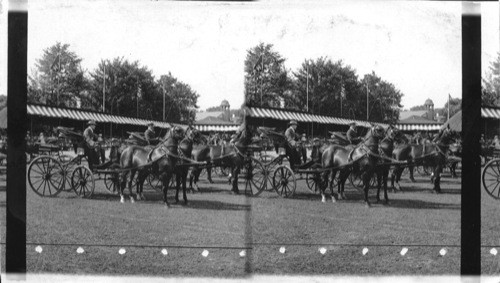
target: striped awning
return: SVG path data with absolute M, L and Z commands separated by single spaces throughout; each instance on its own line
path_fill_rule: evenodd
M 401 130 L 404 131 L 439 131 L 442 125 L 440 124 L 397 124 L 396 127 Z
M 344 125 L 348 125 L 352 122 L 355 122 L 358 126 L 367 127 L 371 127 L 370 123 L 364 121 L 348 119 L 340 118 L 331 116 L 319 115 L 312 114 L 304 112 L 292 111 L 284 109 L 265 108 L 253 107 L 248 107 L 248 111 L 247 113 L 249 117 L 258 118 L 265 118 L 288 121 L 292 120 L 296 120 L 297 122 L 312 123 L 327 124 Z M 380 125 L 386 127 L 389 125 L 382 123 L 374 123 L 372 124 Z
M 155 127 L 165 128 L 169 128 L 173 125 L 185 128 L 187 125 L 167 123 L 167 122 L 127 117 L 114 115 L 77 109 L 62 108 L 42 105 L 27 104 L 27 109 L 28 115 L 55 118 L 65 118 L 75 120 L 81 120 L 83 121 L 94 120 L 98 123 L 109 123 L 131 125 L 145 125 L 150 122 L 154 123 Z
M 202 132 L 233 132 L 237 131 L 240 125 L 230 125 L 226 124 L 216 125 L 196 125 L 195 123 L 194 127 L 198 130 Z
M 500 109 L 497 108 L 483 107 L 481 109 L 481 117 L 484 118 L 500 119 Z

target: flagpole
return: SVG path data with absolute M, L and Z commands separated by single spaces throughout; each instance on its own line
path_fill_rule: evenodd
M 105 62 L 103 62 L 104 67 L 103 76 L 103 100 L 102 111 L 104 114 L 105 110 L 105 86 L 106 70 L 105 68 L 106 66 Z
M 308 96 L 308 90 L 309 90 L 308 86 L 309 76 L 308 69 L 309 65 L 309 61 L 307 61 L 306 70 L 307 75 L 306 82 L 306 100 L 307 98 L 306 106 L 306 110 L 308 113 L 308 105 L 309 101 Z
M 449 93 L 448 102 L 448 108 L 447 115 L 448 113 L 447 118 L 447 122 L 450 118 L 450 109 L 449 111 L 450 105 L 450 95 Z

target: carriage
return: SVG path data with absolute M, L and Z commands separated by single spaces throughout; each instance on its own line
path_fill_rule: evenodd
M 482 171 L 482 184 L 487 193 L 493 198 L 500 201 L 500 158 L 498 157 L 487 162 Z
M 88 163 L 89 159 L 84 148 L 83 135 L 68 128 L 60 128 L 61 133 L 78 145 L 76 155 L 73 157 L 67 154 L 60 154 L 60 150 L 58 155 L 43 154 L 33 159 L 28 166 L 27 175 L 28 182 L 32 190 L 38 195 L 44 197 L 54 197 L 63 191 L 74 191 L 77 196 L 84 198 L 90 198 L 94 192 L 96 181 L 103 180 L 107 190 L 111 192 L 116 191 L 118 176 L 119 172 L 117 164 L 111 160 L 105 163 L 89 168 Z

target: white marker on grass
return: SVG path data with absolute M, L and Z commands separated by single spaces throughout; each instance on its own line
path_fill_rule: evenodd
M 124 248 L 120 248 L 119 250 L 119 254 L 122 255 L 126 253 L 126 250 Z
M 447 252 L 448 251 L 444 248 L 442 248 L 439 253 L 441 256 L 445 256 Z
M 207 257 L 209 254 L 208 250 L 204 250 L 202 253 L 202 255 L 203 257 Z
M 84 253 L 84 249 L 82 247 L 78 247 L 76 251 L 79 255 L 80 254 Z
M 286 250 L 285 247 L 280 247 L 279 252 L 283 254 L 287 251 Z
M 162 249 L 161 252 L 163 255 L 168 255 L 168 251 L 166 249 Z
M 368 253 L 369 249 L 365 247 L 364 249 L 363 247 L 362 254 L 365 255 Z
M 494 255 L 495 256 L 496 256 L 498 252 L 496 248 L 492 248 L 490 251 L 490 254 Z
M 319 251 L 321 254 L 325 254 L 327 251 L 327 249 L 323 247 L 321 247 L 320 249 L 319 247 Z
M 403 256 L 408 252 L 408 248 L 404 247 L 401 251 L 400 253 L 402 257 Z
M 43 250 L 41 246 L 37 246 L 35 249 L 36 252 L 41 253 L 42 253 Z
M 240 257 L 245 257 L 246 256 L 246 252 L 247 251 L 243 250 L 239 253 Z

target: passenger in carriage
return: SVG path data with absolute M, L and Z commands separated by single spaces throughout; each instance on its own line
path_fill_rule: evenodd
M 303 133 L 300 142 L 300 152 L 302 156 L 303 162 L 304 163 L 308 162 L 307 161 L 307 151 L 306 146 L 307 140 L 306 135 L 307 134 Z
M 412 141 L 412 143 L 417 144 L 417 145 L 422 143 L 422 139 L 423 139 L 422 135 L 420 131 L 419 131 L 413 136 Z
M 350 123 L 350 127 L 346 133 L 346 136 L 350 143 L 354 145 L 358 144 L 361 140 L 361 139 L 358 134 L 356 128 L 357 126 L 355 122 L 351 122 L 353 123 Z
M 145 140 L 147 141 L 149 145 L 154 144 L 157 140 L 155 137 L 154 127 L 154 123 L 151 122 L 147 124 L 147 128 L 148 127 L 144 133 Z
M 492 148 L 493 146 L 495 150 L 500 150 L 500 140 L 498 136 L 499 135 L 495 135 L 491 145 L 492 145 Z

